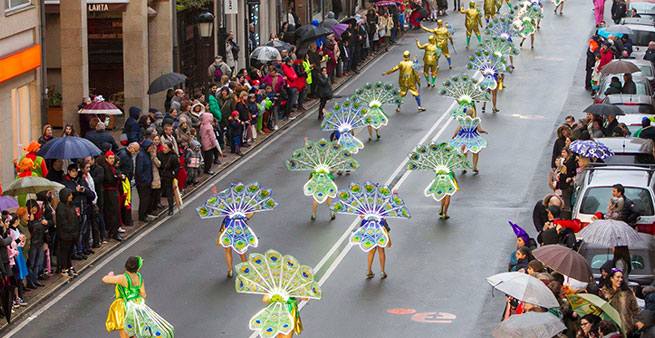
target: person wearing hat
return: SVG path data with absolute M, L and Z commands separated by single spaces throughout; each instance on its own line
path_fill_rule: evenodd
M 482 27 L 481 16 L 479 10 L 478 10 L 474 1 L 469 2 L 470 8 L 466 10 L 460 7 L 460 13 L 466 16 L 465 22 L 466 34 L 466 49 L 469 50 L 470 39 L 473 32 L 476 34 L 479 43 L 481 43 L 480 27 Z
M 430 35 L 428 38 L 428 43 L 421 45 L 418 39 L 416 39 L 416 43 L 418 48 L 424 50 L 424 55 L 423 59 L 424 65 L 424 74 L 426 81 L 428 87 L 435 87 L 434 81 L 435 82 L 438 71 L 438 59 L 441 53 L 441 52 L 436 42 L 434 35 Z
M 448 44 L 448 40 L 453 46 L 454 44 L 453 39 L 451 34 L 447 27 L 448 24 L 439 19 L 437 22 L 437 28 L 431 29 L 425 27 L 421 25 L 420 27 L 424 30 L 428 32 L 432 33 L 435 38 L 435 42 L 440 49 L 442 54 L 447 60 L 449 65 L 449 69 L 452 69 L 451 58 L 449 53 Z M 438 58 L 441 56 L 439 54 Z
M 403 56 L 403 61 L 399 62 L 394 68 L 382 74 L 383 77 L 399 70 L 399 75 L 398 84 L 400 88 L 400 93 L 401 97 L 405 97 L 409 91 L 415 98 L 420 112 L 427 110 L 421 106 L 419 86 L 420 88 L 420 78 L 417 71 L 413 67 L 413 63 L 410 58 L 410 51 L 404 51 Z M 399 103 L 395 112 L 400 112 L 400 105 Z
M 118 188 L 123 176 L 120 171 L 115 165 L 116 157 L 114 153 L 110 150 L 105 153 L 105 162 L 103 163 L 104 171 L 103 182 L 104 192 L 104 211 L 105 225 L 110 238 L 114 239 L 121 243 L 122 238 L 119 234 L 118 231 L 120 224 L 120 212 L 119 193 Z

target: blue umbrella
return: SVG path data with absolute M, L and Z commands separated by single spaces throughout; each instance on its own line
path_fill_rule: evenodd
M 608 147 L 601 143 L 596 141 L 586 140 L 577 140 L 570 143 L 569 149 L 573 152 L 579 155 L 584 157 L 591 158 L 595 157 L 599 159 L 605 159 L 610 157 L 614 155 L 614 154 Z
M 610 34 L 611 35 L 617 36 L 617 38 L 620 38 L 624 35 L 621 33 L 614 33 L 608 32 L 606 31 L 606 27 L 603 27 L 598 29 L 597 34 L 605 38 L 608 38 Z
M 41 147 L 37 154 L 37 155 L 47 159 L 79 159 L 91 156 L 96 156 L 101 154 L 101 150 L 90 141 L 86 139 L 78 137 L 60 137 L 50 141 Z

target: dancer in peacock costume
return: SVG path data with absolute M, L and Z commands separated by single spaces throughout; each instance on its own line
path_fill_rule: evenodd
M 279 204 L 271 196 L 271 188 L 261 188 L 258 182 L 253 182 L 247 185 L 240 182 L 218 193 L 215 188 L 212 189 L 213 195 L 208 201 L 196 210 L 201 219 L 224 217 L 219 232 L 217 244 L 225 248 L 225 257 L 228 268 L 228 278 L 233 278 L 232 263 L 232 250 L 236 251 L 242 261 L 247 261 L 246 253 L 249 247 L 258 247 L 258 238 L 246 222 L 257 212 L 265 211 L 274 209 Z
M 248 261 L 236 265 L 237 273 L 235 289 L 239 293 L 258 294 L 263 295 L 263 302 L 269 304 L 250 319 L 249 328 L 258 332 L 259 336 L 263 338 L 283 337 L 292 337 L 294 333 L 300 334 L 303 330 L 298 307 L 298 299 L 305 301 L 312 299 L 320 299 L 322 295 L 321 288 L 315 280 L 312 268 L 305 265 L 301 265 L 297 259 L 290 255 L 284 255 L 270 248 L 265 254 L 255 253 L 250 254 Z
M 499 111 L 496 106 L 496 99 L 498 87 L 498 82 L 500 75 L 506 72 L 511 72 L 511 68 L 507 65 L 507 61 L 503 56 L 499 57 L 494 53 L 490 52 L 487 50 L 477 49 L 471 56 L 467 65 L 468 69 L 480 72 L 483 77 L 479 84 L 482 89 L 486 89 L 491 92 L 493 108 L 493 113 L 497 113 Z M 485 112 L 486 106 L 484 102 L 482 111 Z
M 529 36 L 531 40 L 531 49 L 534 49 L 534 34 L 539 27 L 540 20 L 543 16 L 543 10 L 540 2 L 524 1 L 519 4 L 519 8 L 514 17 L 513 25 L 522 38 L 520 45 L 521 48 L 524 42 Z
M 367 120 L 369 136 L 369 141 L 372 141 L 372 129 L 375 129 L 377 139 L 380 139 L 379 129 L 388 124 L 388 118 L 383 109 L 382 106 L 386 104 L 395 104 L 400 105 L 403 99 L 400 95 L 400 90 L 389 83 L 381 82 L 376 82 L 374 83 L 367 83 L 362 87 L 355 90 L 355 93 L 351 99 L 356 99 L 367 106 Z
M 333 172 L 337 170 L 354 170 L 360 165 L 345 148 L 339 145 L 338 141 L 329 141 L 322 139 L 317 142 L 310 141 L 305 137 L 305 146 L 294 151 L 292 158 L 286 161 L 286 165 L 288 169 L 293 171 L 302 170 L 308 170 L 312 172 L 303 188 L 305 196 L 312 196 L 312 213 L 311 220 L 316 220 L 316 210 L 318 205 L 326 201 L 329 208 L 331 204 L 331 198 L 336 197 L 338 189 L 334 181 Z M 334 220 L 335 216 L 334 212 L 330 211 L 331 220 Z
M 508 42 L 513 43 L 512 38 L 514 36 L 518 36 L 519 34 L 513 23 L 514 19 L 513 11 L 510 11 L 510 14 L 493 18 L 485 30 L 485 34 L 502 38 L 507 40 Z M 513 56 L 514 55 L 510 54 L 510 67 L 514 70 L 513 60 Z
M 473 152 L 473 170 L 475 176 L 479 173 L 477 166 L 479 154 L 480 151 L 487 146 L 487 141 L 480 136 L 480 134 L 489 134 L 480 127 L 481 119 L 478 117 L 467 115 L 465 116 L 458 116 L 457 121 L 459 125 L 453 136 L 453 137 L 449 144 L 456 149 L 460 149 L 466 158 L 468 152 Z M 466 173 L 465 169 L 462 173 Z
M 343 102 L 335 104 L 332 109 L 328 110 L 321 123 L 321 130 L 326 131 L 332 131 L 331 140 L 337 140 L 338 144 L 352 154 L 356 154 L 359 150 L 364 148 L 364 144 L 354 136 L 353 132 L 355 128 L 363 127 L 368 125 L 368 110 L 356 99 L 349 99 Z
M 503 0 L 497 0 L 497 11 L 499 14 L 502 7 L 503 3 Z M 511 3 L 511 0 L 504 0 L 507 5 L 509 8 L 510 14 L 513 10 L 512 5 Z
M 424 50 L 424 55 L 423 59 L 424 65 L 424 74 L 426 81 L 428 87 L 435 87 L 434 83 L 438 72 L 438 60 L 441 54 L 441 51 L 439 47 L 436 43 L 434 35 L 430 35 L 428 38 L 428 43 L 421 45 L 418 39 L 416 39 L 416 43 L 418 48 Z
M 481 88 L 477 82 L 472 78 L 466 75 L 461 75 L 457 76 L 454 76 L 444 82 L 443 86 L 440 90 L 440 95 L 454 98 L 459 105 L 452 112 L 453 117 L 470 114 L 469 110 L 475 111 L 475 101 L 490 101 L 490 96 L 489 92 Z
M 140 338 L 149 337 L 174 338 L 174 327 L 146 305 L 145 302 L 146 293 L 141 274 L 138 272 L 142 265 L 142 258 L 137 256 L 130 256 L 125 264 L 125 273 L 121 275 L 116 275 L 111 271 L 101 279 L 104 283 L 116 285 L 116 300 L 111 304 L 106 322 L 106 328 L 108 332 L 115 331 L 119 331 L 120 337 L 133 337 Z
M 427 170 L 434 171 L 436 175 L 435 179 L 431 183 L 424 191 L 425 196 L 432 197 L 441 203 L 439 215 L 445 220 L 450 218 L 447 214 L 450 202 L 450 196 L 459 190 L 453 171 L 457 169 L 467 169 L 471 168 L 471 164 L 465 156 L 458 150 L 447 143 L 432 143 L 428 145 L 419 145 L 413 152 L 409 154 L 409 160 L 407 166 L 407 170 Z
M 403 56 L 403 60 L 390 70 L 382 74 L 382 77 L 398 71 L 399 71 L 398 83 L 400 88 L 400 96 L 404 98 L 409 91 L 415 98 L 420 112 L 427 110 L 421 106 L 420 91 L 420 78 L 417 71 L 413 67 L 414 63 L 410 59 L 410 51 L 404 51 Z M 397 107 L 396 112 L 400 112 L 400 104 L 403 102 L 399 102 Z
M 387 277 L 385 270 L 385 247 L 392 247 L 389 235 L 390 229 L 385 219 L 390 217 L 403 218 L 411 218 L 409 212 L 401 198 L 387 186 L 374 183 L 368 181 L 363 184 L 351 183 L 349 189 L 340 191 L 337 200 L 334 205 L 333 210 L 340 213 L 358 215 L 362 219 L 360 227 L 351 233 L 350 240 L 351 245 L 359 245 L 360 249 L 368 253 L 367 271 L 366 275 L 368 279 L 373 278 L 374 274 L 371 270 L 376 251 L 378 252 L 381 271 L 380 275 L 382 280 Z
M 424 30 L 433 34 L 436 43 L 440 50 L 442 55 L 446 58 L 449 65 L 449 69 L 452 69 L 451 58 L 449 52 L 448 41 L 454 46 L 452 35 L 454 30 L 451 31 L 451 26 L 447 23 L 444 24 L 440 18 L 437 22 L 437 28 L 431 29 L 425 27 L 421 25 L 420 27 Z M 439 56 L 437 59 L 437 64 L 438 62 Z
M 462 8 L 460 8 L 460 13 L 466 15 L 465 23 L 466 33 L 466 49 L 469 49 L 470 40 L 472 33 L 475 33 L 477 38 L 480 43 L 481 39 L 480 29 L 482 26 L 481 15 L 474 1 L 470 1 L 469 5 L 470 5 L 469 9 L 465 10 Z
M 492 36 L 484 39 L 482 43 L 479 47 L 479 49 L 485 50 L 490 52 L 500 58 L 506 55 L 510 56 L 510 64 L 509 69 L 513 70 L 514 67 L 511 64 L 513 59 L 512 56 L 519 54 L 519 49 L 515 47 L 513 43 L 506 38 L 497 36 Z M 505 73 L 502 73 L 499 78 L 498 83 L 498 90 L 503 90 L 504 88 L 503 84 L 504 82 Z

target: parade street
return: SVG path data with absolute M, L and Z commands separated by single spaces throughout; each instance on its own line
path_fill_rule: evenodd
M 298 258 L 301 263 L 312 266 L 323 291 L 323 299 L 300 303 L 304 330 L 302 337 L 312 338 L 403 337 L 487 337 L 500 321 L 506 297 L 499 291 L 493 292 L 485 277 L 507 270 L 509 255 L 515 247 L 515 237 L 507 221 L 518 223 L 533 236 L 531 218 L 533 204 L 546 194 L 553 133 L 567 114 L 579 113 L 591 102 L 582 84 L 584 77 L 584 46 L 593 28 L 592 4 L 587 1 L 569 1 L 564 15 L 553 15 L 553 3 L 544 2 L 544 16 L 531 51 L 529 38 L 514 58 L 515 70 L 505 78 L 506 88 L 498 93 L 498 113 L 492 113 L 489 103 L 484 114 L 479 103 L 476 110 L 489 145 L 480 152 L 479 175 L 455 173 L 461 190 L 452 197 L 448 220 L 438 219 L 439 203 L 423 193 L 435 175 L 428 171 L 406 171 L 407 155 L 419 144 L 450 141 L 458 123 L 449 114 L 456 104 L 453 99 L 438 95 L 440 86 L 448 77 L 466 72 L 466 61 L 479 42 L 473 36 L 470 50 L 465 49 L 464 15 L 450 11 L 443 19 L 454 27 L 455 49 L 451 47 L 452 71 L 442 57 L 435 88 L 427 88 L 421 71 L 421 100 L 426 112 L 417 112 L 416 100 L 408 93 L 398 114 L 392 105 L 385 106 L 390 124 L 380 129 L 381 139 L 369 141 L 365 127 L 355 134 L 366 146 L 355 156 L 361 166 L 349 175 L 336 176 L 336 184 L 343 189 L 353 182 L 370 181 L 387 184 L 399 192 L 411 214 L 411 219 L 389 219 L 392 247 L 387 249 L 386 268 L 388 279 L 380 279 L 377 257 L 373 265 L 374 278 L 366 279 L 366 254 L 347 242 L 350 234 L 361 222 L 356 216 L 340 214 L 332 222 L 326 204 L 319 205 L 316 220 L 311 221 L 311 199 L 302 195 L 308 172 L 291 172 L 284 166 L 294 150 L 303 146 L 304 137 L 315 141 L 330 135 L 320 130 L 315 109 L 303 115 L 207 183 L 196 195 L 186 199 L 182 211 L 148 226 L 80 276 L 40 307 L 5 331 L 6 337 L 114 337 L 116 333 L 106 333 L 104 321 L 114 297 L 113 287 L 100 282 L 109 271 L 121 274 L 128 256 L 143 256 L 142 274 L 147 287 L 147 304 L 174 326 L 177 337 L 256 337 L 248 327 L 249 318 L 263 307 L 261 296 L 235 293 L 235 279 L 228 278 L 223 248 L 216 244 L 221 218 L 201 220 L 195 210 L 210 197 L 213 186 L 222 191 L 231 183 L 256 181 L 272 190 L 272 195 L 280 204 L 274 210 L 255 214 L 249 224 L 259 238 L 259 246 L 249 252 L 264 252 L 271 248 Z M 417 49 L 415 39 L 425 44 L 430 33 L 412 29 L 383 56 L 373 61 L 337 92 L 327 107 L 349 96 L 366 82 L 385 81 L 397 85 L 398 73 L 380 76 L 399 62 L 405 49 L 422 59 L 423 51 Z M 437 23 L 424 21 L 425 27 L 434 28 Z M 517 49 L 521 38 L 513 38 Z

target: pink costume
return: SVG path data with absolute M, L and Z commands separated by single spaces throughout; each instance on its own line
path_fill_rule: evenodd
M 593 0 L 594 4 L 595 23 L 597 27 L 603 19 L 604 15 L 604 12 L 605 0 Z

